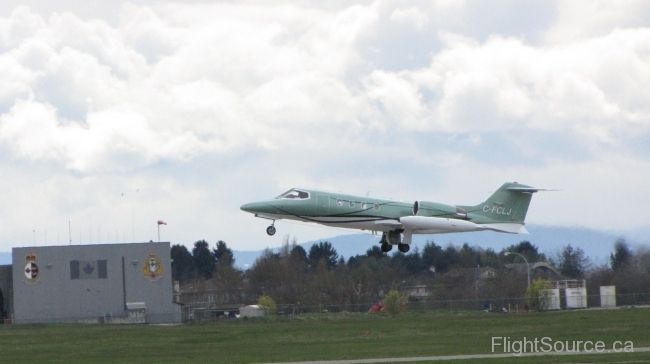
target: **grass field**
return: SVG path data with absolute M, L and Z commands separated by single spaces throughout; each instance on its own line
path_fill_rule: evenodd
M 650 309 L 640 308 L 519 314 L 496 314 L 471 311 L 451 314 L 447 312 L 404 312 L 393 318 L 385 314 L 331 314 L 251 319 L 224 320 L 211 324 L 168 326 L 76 325 L 12 325 L 0 326 L 0 363 L 36 362 L 41 363 L 248 363 L 312 360 L 323 360 L 473 354 L 486 354 L 491 352 L 491 337 L 506 336 L 516 340 L 550 337 L 555 341 L 602 341 L 609 347 L 616 341 L 632 341 L 635 347 L 650 347 Z M 632 354 L 528 357 L 472 360 L 459 361 L 463 363 L 501 363 L 650 362 L 650 353 L 630 353 Z

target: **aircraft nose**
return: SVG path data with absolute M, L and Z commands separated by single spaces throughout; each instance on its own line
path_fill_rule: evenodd
M 240 209 L 247 212 L 252 213 L 270 213 L 274 212 L 275 209 L 267 202 L 254 202 L 252 203 L 248 203 L 241 206 Z
M 259 205 L 256 203 L 248 203 L 241 206 L 240 209 L 246 212 L 254 212 L 255 210 L 256 205 Z
M 270 214 L 277 213 L 278 211 L 274 204 L 270 201 L 259 201 L 245 204 L 240 207 L 241 210 L 251 213 L 256 214 L 260 213 L 263 214 Z

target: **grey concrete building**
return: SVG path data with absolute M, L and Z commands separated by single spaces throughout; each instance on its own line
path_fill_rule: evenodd
M 13 318 L 15 323 L 77 321 L 93 322 L 100 321 L 127 322 L 132 318 L 132 322 L 167 323 L 181 322 L 181 307 L 173 303 L 171 269 L 170 243 L 150 243 L 50 246 L 12 249 L 13 303 Z

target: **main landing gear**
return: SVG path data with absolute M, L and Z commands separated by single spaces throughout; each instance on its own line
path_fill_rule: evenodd
M 403 253 L 407 253 L 410 249 L 410 245 L 402 243 L 401 240 L 400 232 L 396 231 L 391 231 L 387 233 L 383 233 L 380 241 L 381 247 L 382 252 L 388 253 L 392 250 L 393 245 L 397 245 L 399 251 Z
M 392 249 L 392 244 L 389 243 L 388 239 L 388 235 L 386 232 L 382 232 L 382 237 L 380 241 L 381 247 L 382 252 L 386 253 L 391 251 Z
M 273 236 L 276 232 L 276 228 L 274 226 L 274 220 L 271 226 L 267 227 L 266 231 L 269 236 Z

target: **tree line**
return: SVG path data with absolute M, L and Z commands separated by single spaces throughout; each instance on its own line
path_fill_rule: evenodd
M 617 293 L 636 292 L 650 292 L 650 252 L 632 250 L 623 239 L 616 240 L 609 264 L 594 267 L 582 249 L 568 245 L 549 256 L 542 253 L 527 240 L 507 247 L 499 252 L 466 244 L 441 246 L 432 241 L 427 242 L 422 249 L 415 248 L 407 254 L 396 252 L 392 254 L 383 253 L 378 245 L 367 250 L 365 254 L 355 255 L 346 259 L 338 254 L 330 242 L 325 241 L 312 245 L 308 251 L 286 236 L 282 247 L 276 251 L 267 248 L 247 271 L 235 267 L 233 253 L 224 241 L 218 241 L 212 249 L 205 240 L 196 241 L 191 251 L 183 245 L 174 245 L 171 249 L 173 279 L 180 281 L 183 286 L 201 287 L 212 292 L 215 302 L 232 303 L 252 303 L 265 294 L 282 304 L 321 305 L 362 304 L 378 301 L 391 290 L 407 291 L 414 286 L 428 286 L 428 299 L 439 300 L 485 299 L 523 296 L 527 286 L 525 273 L 512 268 L 525 261 L 514 252 L 524 256 L 529 263 L 546 262 L 566 279 L 587 279 L 589 294 L 597 294 L 599 285 L 617 285 Z

